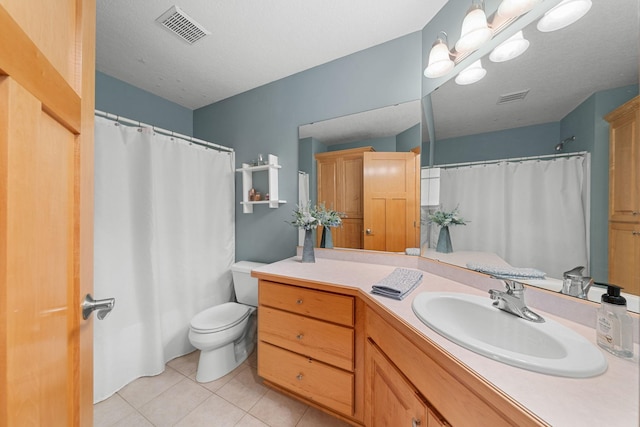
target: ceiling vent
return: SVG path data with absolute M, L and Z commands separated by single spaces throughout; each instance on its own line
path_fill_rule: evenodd
M 207 35 L 211 34 L 211 32 L 207 30 L 201 25 L 195 21 L 181 10 L 181 9 L 174 5 L 159 17 L 155 20 L 168 30 L 176 35 L 190 44 L 194 43 Z
M 497 102 L 497 105 L 500 105 L 524 100 L 530 89 L 526 89 L 528 90 L 525 90 L 508 94 L 500 95 Z

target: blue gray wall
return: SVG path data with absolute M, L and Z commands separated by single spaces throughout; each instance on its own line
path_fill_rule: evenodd
M 388 137 L 383 137 L 351 142 L 342 144 L 338 144 L 332 145 L 328 147 L 328 151 L 337 151 L 355 148 L 370 146 L 377 152 L 396 152 L 396 136 L 390 136 Z
M 371 146 L 376 152 L 407 152 L 414 148 L 421 146 L 420 130 L 421 124 L 417 124 L 395 136 L 383 137 L 351 142 L 342 144 L 335 144 L 327 147 L 327 151 L 336 151 Z
M 559 142 L 560 123 L 548 123 L 543 124 L 459 137 L 437 140 L 435 144 L 434 155 L 434 165 L 479 161 L 498 159 L 555 154 L 555 145 Z
M 408 152 L 417 147 L 421 149 L 421 124 L 417 124 L 401 133 L 396 137 L 396 151 L 401 152 Z
M 103 111 L 186 135 L 193 136 L 193 111 L 124 82 L 102 73 L 96 71 L 95 104 L 95 109 Z
M 272 262 L 294 255 L 297 243 L 297 230 L 289 224 L 297 201 L 297 173 L 303 163 L 308 166 L 312 158 L 313 149 L 304 148 L 306 159 L 298 160 L 301 153 L 298 140 L 298 126 L 304 124 L 419 99 L 421 80 L 421 32 L 411 34 L 291 76 L 194 111 L 194 133 L 196 137 L 233 147 L 236 151 L 236 164 L 253 159 L 258 153 L 278 155 L 281 164 L 279 185 L 280 197 L 288 202 L 275 210 L 262 205 L 254 206 L 254 214 L 243 214 L 241 209 L 236 209 L 236 259 Z M 242 188 L 241 177 L 236 175 L 236 202 L 239 206 Z M 265 183 L 255 182 L 257 189 L 266 191 Z

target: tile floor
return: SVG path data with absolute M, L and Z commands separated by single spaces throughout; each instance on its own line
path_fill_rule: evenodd
M 132 382 L 111 397 L 94 405 L 94 427 L 116 426 L 123 427 L 166 426 L 259 427 L 342 427 L 348 424 L 264 386 L 256 371 L 257 362 L 255 351 L 243 364 L 221 379 L 208 383 L 196 383 L 195 376 L 199 354 L 197 351 L 169 362 L 162 374 L 152 377 L 143 377 Z

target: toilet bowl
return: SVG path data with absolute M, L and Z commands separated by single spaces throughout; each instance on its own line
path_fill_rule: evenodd
M 189 338 L 192 345 L 201 351 L 196 376 L 197 382 L 208 382 L 218 379 L 230 372 L 242 363 L 251 353 L 255 347 L 256 340 L 257 318 L 258 280 L 251 277 L 252 269 L 266 264 L 246 261 L 241 261 L 231 266 L 233 281 L 237 302 L 229 302 L 208 308 L 195 315 L 190 323 Z

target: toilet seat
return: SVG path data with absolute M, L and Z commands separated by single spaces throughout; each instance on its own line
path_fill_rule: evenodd
M 203 333 L 212 333 L 228 329 L 244 321 L 251 313 L 251 307 L 233 302 L 230 302 L 212 307 L 197 314 L 191 321 L 190 326 L 193 331 Z

